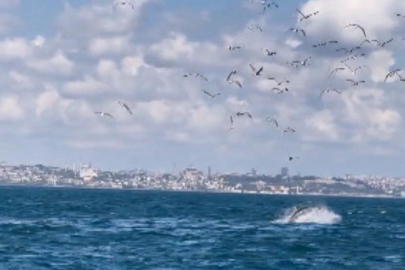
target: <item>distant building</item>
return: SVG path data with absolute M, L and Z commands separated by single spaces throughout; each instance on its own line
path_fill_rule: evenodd
M 208 166 L 208 170 L 207 179 L 210 180 L 211 180 L 211 166 Z
M 288 176 L 289 175 L 289 171 L 287 167 L 282 167 L 281 170 L 281 176 Z
M 91 167 L 91 165 L 81 165 L 80 168 L 80 178 L 82 178 L 84 182 L 91 181 L 98 176 L 98 174 L 97 170 Z
M 256 168 L 252 168 L 252 176 L 255 177 L 257 176 L 257 172 Z

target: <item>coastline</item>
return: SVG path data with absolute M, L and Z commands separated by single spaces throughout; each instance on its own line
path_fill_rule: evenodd
M 4 187 L 19 188 L 35 188 L 56 189 L 89 190 L 121 191 L 150 192 L 158 192 L 181 193 L 197 193 L 220 194 L 250 195 L 277 196 L 314 197 L 352 198 L 387 199 L 404 199 L 404 197 L 399 197 L 384 195 L 353 194 L 324 194 L 302 193 L 297 194 L 295 193 L 290 194 L 280 193 L 258 192 L 235 192 L 223 190 L 179 190 L 159 189 L 145 188 L 141 189 L 137 188 L 119 188 L 99 187 L 81 186 L 41 185 L 27 185 L 4 183 L 0 183 L 0 188 Z

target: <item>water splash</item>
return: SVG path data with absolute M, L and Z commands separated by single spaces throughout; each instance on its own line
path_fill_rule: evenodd
M 299 207 L 293 207 L 289 208 L 277 219 L 273 221 L 273 223 L 280 224 L 294 223 L 295 224 L 309 223 L 322 224 L 335 224 L 341 222 L 341 216 L 337 214 L 325 206 L 317 206 L 311 207 L 301 215 L 300 215 L 292 222 L 289 221 L 298 208 Z

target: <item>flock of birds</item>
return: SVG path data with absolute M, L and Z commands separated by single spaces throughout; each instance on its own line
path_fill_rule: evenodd
M 335 52 L 344 52 L 344 58 L 340 60 L 341 66 L 335 67 L 330 73 L 328 77 L 331 78 L 338 72 L 347 71 L 352 75 L 356 75 L 358 71 L 368 66 L 360 65 L 355 67 L 348 64 L 349 61 L 353 61 L 361 57 L 367 57 L 366 53 L 361 52 L 365 44 L 376 44 L 376 46 L 382 48 L 394 41 L 394 37 L 384 41 L 373 39 L 369 39 L 365 28 L 358 24 L 354 23 L 350 23 L 343 27 L 359 31 L 359 37 L 363 39 L 359 44 L 352 47 L 343 47 L 335 49 Z M 269 76 L 264 78 L 269 81 L 273 81 L 277 84 L 271 90 L 279 94 L 289 92 L 287 85 L 291 82 L 287 79 L 281 79 Z M 280 5 L 273 1 L 263 0 L 245 0 L 253 4 L 260 4 L 263 16 L 269 9 L 278 9 Z M 317 15 L 321 12 L 317 11 L 306 14 L 297 8 L 296 10 L 298 17 L 298 23 L 308 20 L 315 20 Z M 252 114 L 247 111 L 239 111 L 229 117 L 230 125 L 228 129 L 230 131 L 234 129 L 234 117 L 247 117 L 253 120 Z M 309 56 L 303 60 L 296 60 L 285 63 L 296 68 L 308 66 L 313 56 Z M 239 72 L 233 69 L 226 78 L 226 82 L 230 84 L 234 84 L 240 88 L 243 88 L 242 83 L 233 77 Z M 257 67 L 250 63 L 248 65 L 254 77 L 264 77 L 264 66 Z M 303 39 L 307 39 L 307 33 L 304 28 L 290 27 L 285 31 L 300 35 Z M 200 72 L 190 72 L 182 75 L 184 78 L 193 77 L 197 77 L 209 83 L 209 79 Z M 386 75 L 384 82 L 391 77 L 397 76 L 400 81 L 405 81 L 405 79 L 400 74 L 401 69 L 394 69 Z M 339 44 L 339 40 L 330 40 L 312 45 L 312 48 L 316 48 Z M 319 98 L 328 93 L 332 93 L 341 94 L 341 90 L 333 88 L 328 88 L 320 91 Z M 202 93 L 205 94 L 208 98 L 213 99 L 220 97 L 222 93 L 211 93 L 205 89 L 201 89 Z M 351 83 L 353 87 L 367 82 L 364 80 L 357 80 L 349 78 L 344 81 Z M 267 116 L 264 121 L 274 124 L 276 128 L 279 128 L 279 123 L 277 119 Z M 121 6 L 128 6 L 134 9 L 134 5 L 129 2 L 122 1 L 114 4 L 114 8 Z M 118 105 L 125 109 L 132 116 L 132 112 L 128 105 L 122 101 L 117 101 Z M 230 45 L 226 47 L 230 51 L 242 50 L 244 46 L 238 45 Z M 115 118 L 109 112 L 98 111 L 94 113 L 104 117 Z M 263 32 L 263 28 L 258 25 L 245 27 L 249 30 Z M 294 128 L 288 126 L 282 130 L 282 134 L 297 132 Z M 277 55 L 277 52 L 262 48 L 266 56 L 272 56 Z M 290 155 L 287 160 L 300 159 L 295 155 Z M 394 16 L 405 18 L 405 15 L 398 13 L 394 13 Z

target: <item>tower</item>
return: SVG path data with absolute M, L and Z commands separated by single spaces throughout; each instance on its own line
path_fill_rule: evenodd
M 211 180 L 211 166 L 208 166 L 208 170 L 207 179 L 210 180 Z

